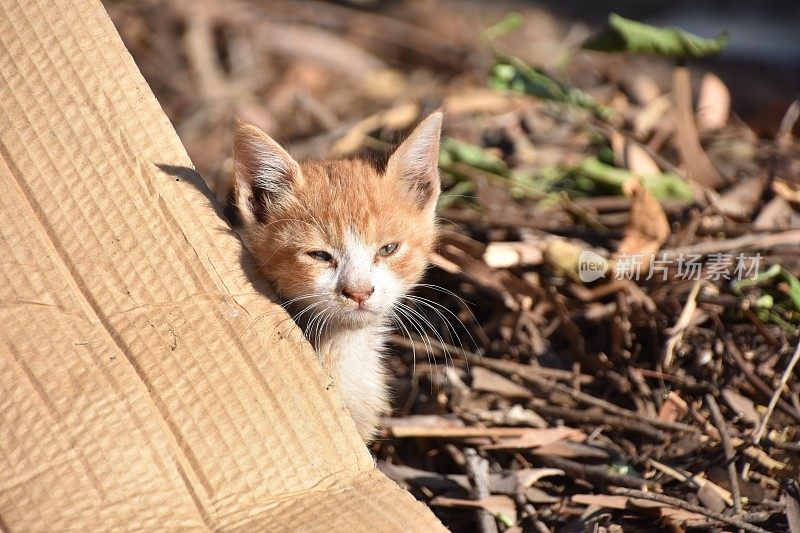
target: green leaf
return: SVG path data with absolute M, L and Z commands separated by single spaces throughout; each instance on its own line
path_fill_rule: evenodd
M 501 21 L 494 25 L 487 28 L 483 31 L 482 36 L 485 42 L 489 43 L 493 40 L 514 30 L 521 26 L 524 21 L 523 16 L 518 12 L 513 11 L 506 14 L 506 15 Z
M 787 282 L 789 286 L 789 296 L 796 310 L 800 311 L 800 280 L 789 272 L 783 269 L 783 277 Z
M 598 117 L 606 119 L 613 115 L 613 110 L 600 104 L 590 95 L 576 88 L 556 80 L 545 73 L 526 64 L 521 60 L 515 57 L 498 55 L 490 72 L 489 83 L 492 88 L 517 92 L 590 110 Z
M 501 158 L 478 146 L 446 136 L 442 141 L 440 149 L 439 166 L 448 171 L 454 162 L 460 162 L 475 168 L 501 176 L 508 176 L 509 172 L 508 166 Z
M 769 269 L 759 274 L 754 278 L 749 278 L 735 282 L 732 286 L 732 291 L 736 294 L 741 296 L 745 288 L 762 285 L 765 282 L 773 280 L 777 278 L 783 278 L 789 286 L 789 290 L 788 294 L 789 300 L 796 311 L 800 311 L 800 280 L 784 268 L 779 264 L 773 264 Z M 760 302 L 764 297 L 763 295 L 756 303 Z
M 499 513 L 495 515 L 495 519 L 496 519 L 503 524 L 507 528 L 509 528 L 515 525 L 514 521 L 508 516 L 503 513 Z
M 675 198 L 689 201 L 693 199 L 693 193 L 690 185 L 678 175 L 667 172 L 655 174 L 641 175 L 642 181 L 657 199 Z M 596 157 L 587 157 L 577 166 L 576 170 L 597 181 L 606 185 L 621 189 L 624 183 L 634 178 L 635 174 L 626 169 L 611 166 L 603 163 Z
M 771 309 L 774 305 L 774 298 L 769 294 L 764 294 L 757 299 L 754 303 L 755 306 L 762 309 Z
M 741 296 L 743 294 L 742 290 L 749 287 L 758 285 L 766 281 L 768 281 L 780 275 L 783 269 L 779 264 L 774 264 L 767 270 L 760 273 L 753 278 L 747 278 L 737 281 L 732 284 L 732 289 L 736 294 Z
M 728 33 L 724 32 L 711 39 L 703 38 L 682 30 L 671 28 L 661 28 L 634 21 L 613 13 L 609 17 L 609 27 L 602 33 L 586 41 L 582 47 L 589 50 L 609 52 L 630 52 L 655 54 L 661 56 L 680 58 L 700 58 L 718 54 L 727 46 L 730 37 Z

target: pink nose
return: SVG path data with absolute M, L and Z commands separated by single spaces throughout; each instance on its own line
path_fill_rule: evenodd
M 342 289 L 342 295 L 360 305 L 368 299 L 374 292 L 374 287 L 372 287 L 367 290 L 362 289 L 356 290 Z

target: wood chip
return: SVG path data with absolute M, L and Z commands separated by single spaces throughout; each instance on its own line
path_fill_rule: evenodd
M 533 396 L 530 389 L 483 367 L 474 367 L 471 369 L 472 381 L 472 388 L 479 391 L 496 393 L 509 398 L 529 398 Z

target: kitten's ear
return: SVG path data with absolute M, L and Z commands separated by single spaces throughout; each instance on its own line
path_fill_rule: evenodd
M 414 202 L 420 209 L 424 209 L 435 206 L 440 192 L 440 181 L 438 171 L 438 162 L 439 148 L 443 115 L 441 111 L 436 111 L 421 122 L 397 149 L 390 158 L 387 165 L 386 175 L 392 179 L 396 179 L 404 191 L 411 195 Z
M 275 141 L 255 125 L 237 121 L 235 127 L 233 160 L 235 179 L 234 188 L 236 205 L 246 225 L 265 222 L 269 208 L 291 192 L 292 188 L 298 184 L 302 178 L 299 164 Z

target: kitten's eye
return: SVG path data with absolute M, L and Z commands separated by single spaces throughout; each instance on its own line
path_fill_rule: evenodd
M 386 257 L 392 255 L 397 250 L 399 243 L 391 243 L 386 245 L 385 245 L 378 250 L 378 255 L 382 257 Z
M 306 253 L 311 257 L 319 261 L 324 262 L 330 262 L 334 259 L 331 254 L 325 251 L 317 250 L 319 251 L 311 251 Z

